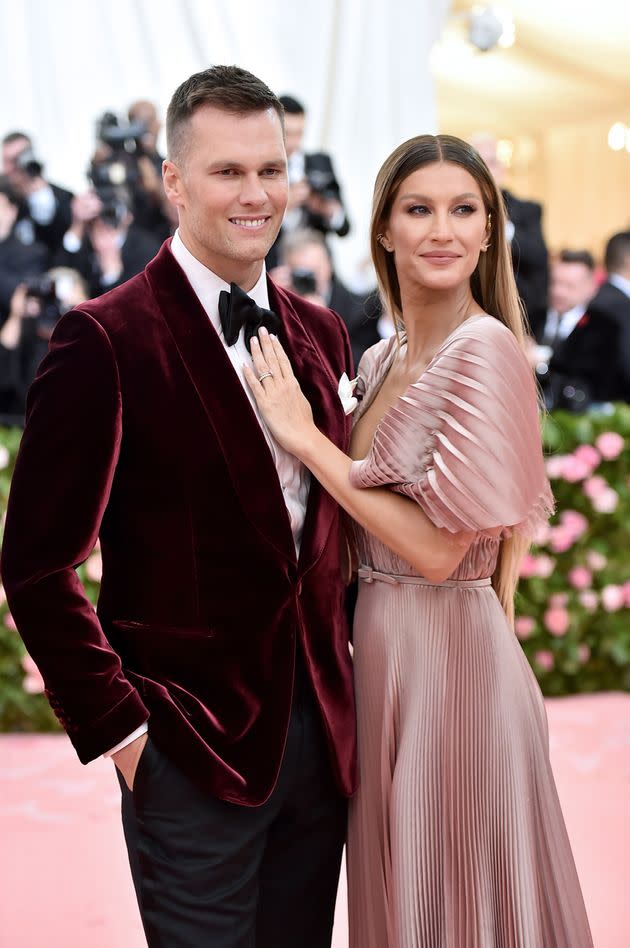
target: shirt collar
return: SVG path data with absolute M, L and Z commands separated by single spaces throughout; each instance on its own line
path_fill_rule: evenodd
M 608 278 L 608 282 L 623 292 L 626 296 L 630 297 L 630 280 L 627 279 L 618 274 L 609 274 Z
M 223 335 L 218 312 L 219 293 L 224 290 L 229 292 L 231 286 L 199 261 L 188 249 L 182 240 L 177 228 L 171 242 L 170 248 L 173 255 L 185 274 L 214 327 L 223 339 Z M 262 308 L 269 309 L 269 302 L 266 275 L 266 269 L 263 262 L 260 276 L 254 287 L 247 294 Z
M 581 304 L 567 311 L 560 315 L 554 310 L 549 310 L 549 314 L 558 322 L 554 324 L 558 327 L 558 338 L 565 338 L 571 333 L 586 311 L 586 307 Z

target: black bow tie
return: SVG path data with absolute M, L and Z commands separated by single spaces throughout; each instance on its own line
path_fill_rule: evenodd
M 220 291 L 218 305 L 220 319 L 225 341 L 228 347 L 234 345 L 238 339 L 241 328 L 245 327 L 244 337 L 247 348 L 251 353 L 251 339 L 264 326 L 271 333 L 277 334 L 280 327 L 280 320 L 274 312 L 260 307 L 239 287 L 235 283 L 230 283 L 230 292 Z

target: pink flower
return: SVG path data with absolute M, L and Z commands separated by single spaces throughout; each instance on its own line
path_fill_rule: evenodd
M 565 552 L 570 549 L 574 542 L 574 538 L 572 534 L 562 526 L 551 527 L 551 534 L 549 544 L 552 552 L 560 554 Z
M 546 458 L 545 465 L 547 476 L 551 479 L 557 479 L 563 477 L 564 466 L 566 455 L 556 455 Z
M 611 488 L 609 488 L 591 500 L 594 509 L 600 513 L 611 513 L 615 511 L 618 505 L 619 500 L 619 496 L 615 490 Z
M 620 454 L 624 447 L 624 440 L 622 436 L 615 432 L 604 432 L 596 439 L 595 444 L 604 459 L 609 460 L 615 460 Z
M 549 601 L 550 606 L 555 607 L 565 607 L 568 602 L 568 593 L 557 593 L 550 596 Z
M 536 546 L 545 546 L 549 541 L 551 537 L 551 528 L 549 524 L 545 522 L 546 523 L 540 523 L 537 527 L 534 534 L 533 541 Z
M 587 551 L 586 557 L 587 563 L 590 568 L 595 571 L 598 571 L 604 568 L 607 564 L 607 558 L 602 554 L 595 550 Z
M 544 613 L 544 622 L 550 634 L 556 637 L 560 637 L 565 635 L 570 625 L 570 617 L 566 608 L 552 607 Z
M 591 500 L 605 492 L 609 487 L 608 482 L 601 476 L 596 475 L 589 478 L 583 483 L 582 487 L 585 494 Z
M 518 616 L 515 620 L 515 629 L 517 636 L 520 640 L 525 640 L 530 637 L 535 627 L 535 621 L 533 617 L 529 616 Z
M 566 455 L 562 468 L 562 477 L 567 481 L 571 483 L 575 483 L 589 476 L 592 470 L 590 465 L 580 458 L 575 456 L 574 454 Z
M 598 466 L 601 460 L 601 457 L 598 451 L 591 445 L 584 444 L 577 447 L 573 454 L 585 463 L 593 470 Z
M 546 555 L 541 555 L 535 558 L 536 562 L 535 567 L 536 570 L 535 575 L 542 578 L 548 578 L 553 572 L 556 563 L 555 559 Z
M 38 694 L 43 692 L 45 687 L 43 679 L 38 669 L 30 655 L 26 654 L 23 658 L 21 663 L 25 674 L 23 681 L 23 690 L 30 694 Z
M 86 574 L 89 579 L 95 582 L 100 582 L 102 575 L 102 560 L 100 552 L 93 552 L 86 561 Z
M 528 553 L 523 557 L 520 567 L 520 577 L 525 579 L 530 578 L 536 575 L 536 559 L 532 554 Z
M 625 593 L 622 586 L 611 584 L 606 586 L 602 589 L 601 596 L 602 604 L 605 610 L 609 612 L 615 612 L 622 608 L 625 604 Z
M 587 530 L 589 526 L 589 521 L 584 515 L 574 510 L 570 509 L 562 512 L 560 516 L 560 523 L 569 534 L 575 539 L 581 537 Z
M 553 653 L 547 650 L 539 650 L 534 655 L 534 660 L 543 671 L 551 671 L 555 665 Z
M 587 590 L 580 593 L 578 597 L 578 600 L 585 610 L 590 613 L 593 613 L 597 610 L 599 601 L 597 593 L 591 590 Z
M 590 658 L 591 653 L 590 649 L 588 645 L 583 643 L 578 646 L 578 656 L 579 660 L 582 664 L 586 664 Z
M 569 571 L 568 576 L 569 581 L 575 589 L 588 589 L 592 584 L 592 573 L 585 566 L 575 566 Z

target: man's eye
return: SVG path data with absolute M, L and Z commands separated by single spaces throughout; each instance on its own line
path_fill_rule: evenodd
M 263 171 L 263 174 L 268 177 L 276 177 L 280 175 L 280 169 L 274 168 L 268 168 Z
M 232 176 L 238 173 L 234 170 L 236 169 L 229 168 L 225 168 L 227 169 L 222 169 L 219 171 L 219 175 L 229 177 L 227 176 Z

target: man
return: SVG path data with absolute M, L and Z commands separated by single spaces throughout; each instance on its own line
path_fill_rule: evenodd
M 320 301 L 342 317 L 348 331 L 355 366 L 357 366 L 364 351 L 381 339 L 378 330 L 378 319 L 380 312 L 376 295 L 362 296 L 352 293 L 334 273 L 330 251 L 322 234 L 311 230 L 300 230 L 288 235 L 283 241 L 283 261 L 286 268 L 284 274 L 287 284 L 303 295 L 299 281 L 310 278 Z
M 14 130 L 2 139 L 2 154 L 3 170 L 24 202 L 24 211 L 18 224 L 20 236 L 24 243 L 32 243 L 37 241 L 45 245 L 52 255 L 61 245 L 64 234 L 70 225 L 72 193 L 46 180 L 43 175 L 43 165 L 34 153 L 32 138 L 23 132 Z
M 13 295 L 19 284 L 29 277 L 37 277 L 45 271 L 48 259 L 47 248 L 36 242 L 24 243 L 19 234 L 18 222 L 22 203 L 19 196 L 6 175 L 0 175 L 0 327 L 4 324 L 10 312 Z
M 176 90 L 168 110 L 164 187 L 179 216 L 179 229 L 140 276 L 62 318 L 30 397 L 27 422 L 8 507 L 2 565 L 7 596 L 18 627 L 46 682 L 47 693 L 83 762 L 112 751 L 120 776 L 125 834 L 149 946 L 199 948 L 322 948 L 329 945 L 349 794 L 355 787 L 355 722 L 341 571 L 340 517 L 336 504 L 273 439 L 258 416 L 241 370 L 250 360 L 247 342 L 262 324 L 278 333 L 323 430 L 344 449 L 350 432 L 337 392 L 338 378 L 352 366 L 342 320 L 265 280 L 264 259 L 279 229 L 288 196 L 281 103 L 261 81 L 240 68 L 218 66 L 192 76 Z M 104 568 L 97 616 L 76 579 L 75 566 L 87 558 L 99 534 Z
M 323 152 L 304 154 L 303 144 L 306 116 L 303 105 L 292 96 L 284 95 L 279 98 L 284 108 L 289 181 L 289 195 L 286 213 L 282 229 L 282 237 L 301 228 L 315 229 L 324 234 L 334 233 L 341 237 L 346 236 L 351 227 L 343 204 L 340 187 L 329 155 Z M 277 242 L 271 250 L 267 263 L 270 268 L 278 265 L 280 256 Z
M 585 411 L 591 402 L 601 402 L 618 398 L 622 381 L 618 357 L 619 345 L 619 332 L 614 322 L 604 315 L 593 313 L 589 304 L 595 292 L 595 261 L 588 251 L 562 250 L 552 264 L 549 299 L 550 306 L 545 323 L 537 336 L 539 344 L 533 348 L 533 361 L 542 386 L 548 409 L 559 407 Z
M 630 231 L 623 231 L 615 234 L 608 241 L 605 249 L 604 262 L 607 273 L 607 279 L 601 286 L 589 306 L 589 311 L 595 316 L 603 316 L 612 319 L 618 327 L 620 336 L 620 354 L 624 379 L 624 400 L 630 401 Z
M 487 165 L 502 193 L 507 213 L 507 237 L 510 244 L 516 282 L 532 331 L 537 334 L 545 320 L 548 289 L 548 253 L 542 230 L 542 206 L 536 202 L 519 199 L 503 186 L 506 178 L 506 166 L 500 159 L 497 140 L 488 134 L 478 134 L 472 138 L 472 143 Z

